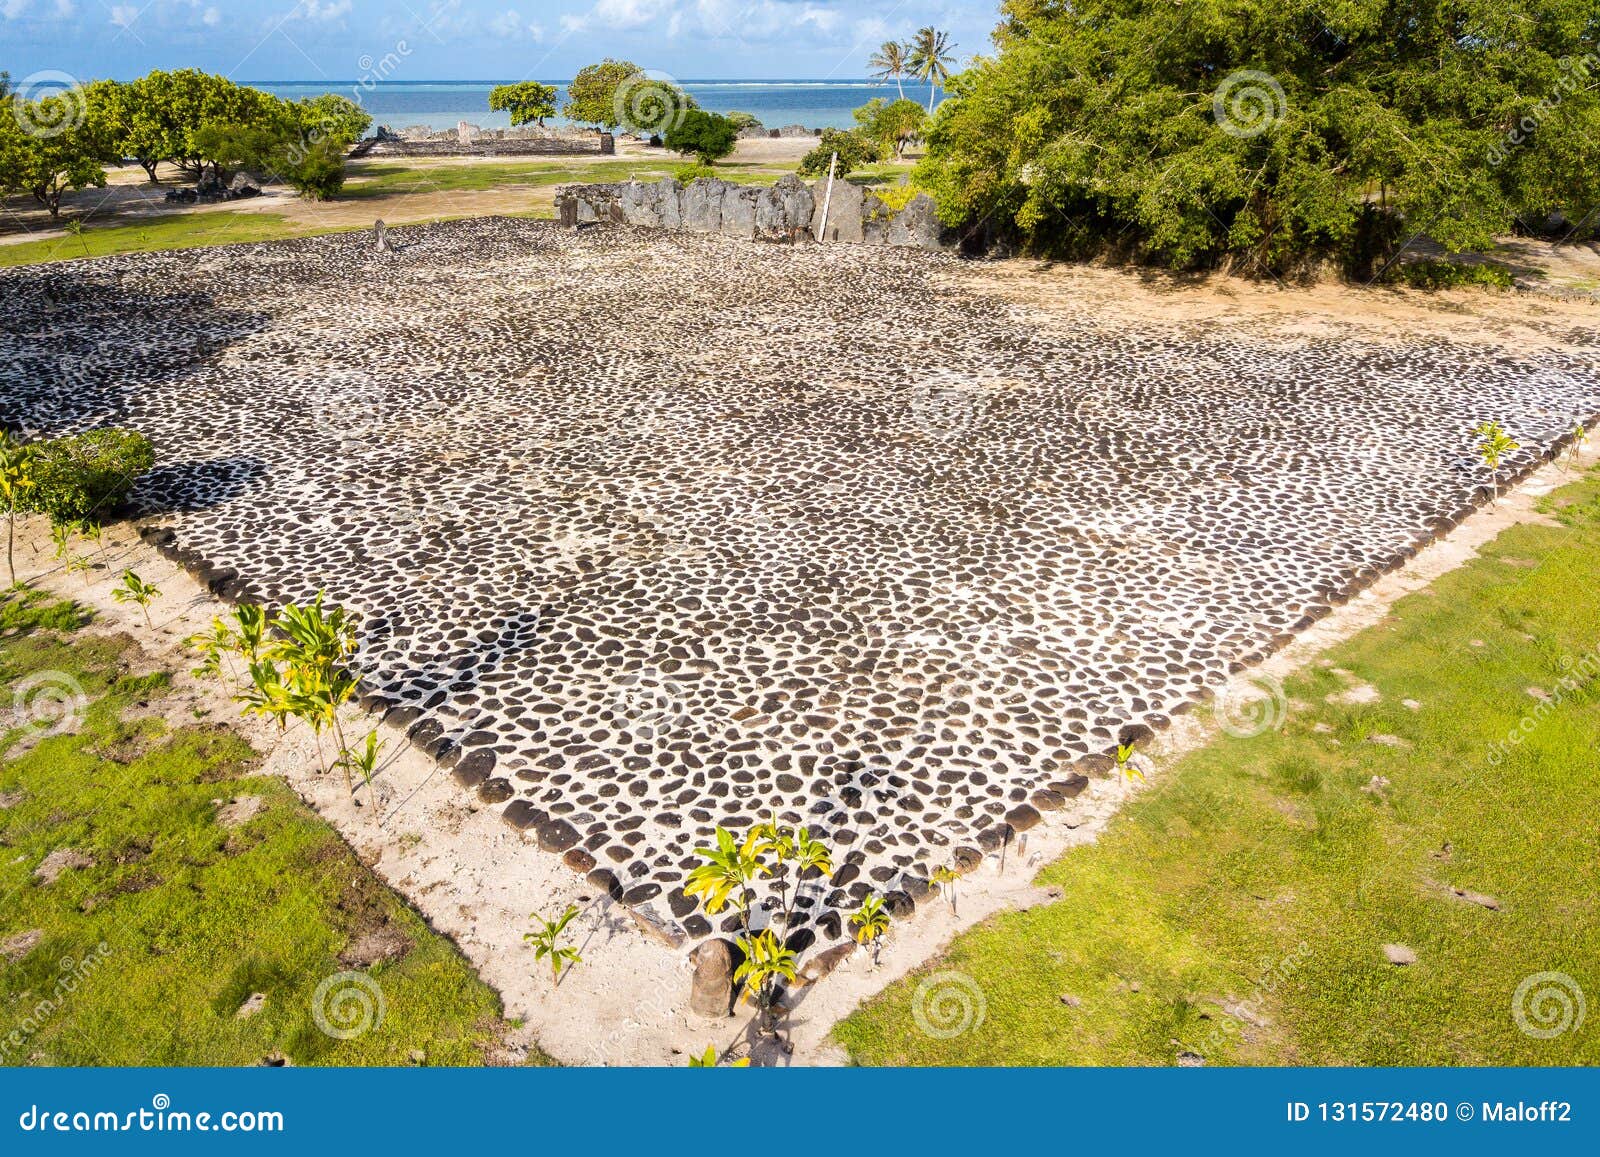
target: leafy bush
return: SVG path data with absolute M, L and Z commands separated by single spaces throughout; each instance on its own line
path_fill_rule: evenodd
M 720 115 L 697 109 L 691 109 L 684 112 L 668 129 L 664 137 L 665 147 L 675 152 L 695 156 L 702 165 L 709 166 L 717 160 L 732 153 L 737 143 L 737 131 L 732 121 Z
M 739 111 L 731 111 L 726 114 L 727 119 L 732 122 L 736 130 L 741 132 L 747 129 L 759 129 L 763 127 L 761 121 L 751 113 Z
M 853 115 L 862 134 L 876 143 L 883 153 L 892 152 L 896 158 L 903 156 L 906 146 L 924 132 L 928 119 L 927 114 L 917 102 L 902 98 L 888 104 L 881 98 L 875 98 L 856 110 Z
M 905 208 L 908 203 L 918 195 L 926 191 L 913 183 L 904 183 L 874 188 L 869 191 L 891 210 L 897 212 Z
M 830 128 L 823 130 L 817 146 L 805 155 L 797 169 L 801 176 L 817 177 L 828 175 L 831 154 L 838 153 L 835 175 L 841 177 L 861 166 L 879 161 L 883 157 L 879 145 L 858 129 L 844 130 Z
M 717 170 L 712 166 L 695 163 L 678 167 L 674 172 L 674 177 L 680 184 L 687 185 L 697 179 L 706 178 L 714 178 L 718 176 Z
M 1396 262 L 1386 269 L 1382 279 L 1385 283 L 1400 284 L 1420 289 L 1433 290 L 1466 286 L 1478 286 L 1497 289 L 1510 289 L 1513 283 L 1512 273 L 1504 267 L 1487 263 L 1459 264 L 1443 260 L 1432 259 L 1414 262 Z
M 38 446 L 33 467 L 34 486 L 24 491 L 18 509 L 46 515 L 57 525 L 101 521 L 115 511 L 125 499 L 134 482 L 154 464 L 154 453 L 147 438 L 134 430 L 109 428 L 43 442 Z
M 947 225 L 989 219 L 1031 252 L 1084 256 L 1113 249 L 1175 267 L 1241 266 L 1287 273 L 1333 258 L 1355 275 L 1367 275 L 1420 229 L 1451 251 L 1487 247 L 1499 233 L 1559 209 L 1578 219 L 1592 206 L 1592 176 L 1600 165 L 1600 89 L 1595 83 L 1593 0 L 1413 0 L 1332 5 L 1306 0 L 1242 7 L 1232 0 L 1155 4 L 1142 0 L 1006 0 L 994 53 L 953 78 L 930 128 L 917 180 L 935 191 Z
M 280 158 L 275 159 L 274 167 L 282 178 L 305 199 L 315 201 L 331 199 L 341 190 L 346 177 L 344 158 L 345 148 L 338 140 L 329 139 L 316 142 L 300 150 L 290 149 Z

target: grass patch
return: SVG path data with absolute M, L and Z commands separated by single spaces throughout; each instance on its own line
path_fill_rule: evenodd
M 131 639 L 82 633 L 82 610 L 28 591 L 0 600 L 0 693 L 9 701 L 20 681 L 48 676 L 54 685 L 82 688 L 80 726 L 46 737 L 17 726 L 0 734 L 0 1059 L 9 1064 L 96 1065 L 247 1065 L 280 1055 L 299 1065 L 394 1065 L 411 1063 L 418 1049 L 428 1064 L 481 1064 L 504 1030 L 498 1000 L 459 953 L 359 863 L 349 848 L 276 777 L 254 775 L 255 753 L 232 730 L 216 725 L 169 727 L 151 709 L 168 690 L 166 672 L 141 670 L 145 660 Z M 313 997 L 325 977 L 360 970 L 383 996 L 383 1017 L 371 1030 L 341 1041 L 318 1028 Z M 224 823 L 221 808 L 239 797 L 258 797 L 259 807 L 241 823 Z M 53 883 L 39 878 L 39 868 L 67 859 Z M 381 962 L 362 961 L 363 945 L 381 945 Z M 256 993 L 266 997 L 257 1012 L 237 1015 Z M 343 1028 L 336 1003 L 324 1019 Z
M 1185 1052 L 1215 1064 L 1344 1065 L 1567 1065 L 1600 1063 L 1600 831 L 1600 779 L 1595 773 L 1600 734 L 1600 476 L 1590 475 L 1549 500 L 1561 526 L 1516 526 L 1473 562 L 1398 604 L 1384 622 L 1328 653 L 1333 666 L 1315 668 L 1287 684 L 1295 708 L 1283 730 L 1248 739 L 1223 739 L 1183 759 L 1114 821 L 1098 843 L 1069 852 L 1038 877 L 1064 891 L 1060 902 L 998 917 L 959 937 L 945 956 L 873 1001 L 835 1030 L 857 1062 L 874 1064 L 1172 1064 Z M 1586 991 L 1590 1014 L 1582 1027 L 1545 1040 L 1521 1032 L 1513 1016 L 1513 998 L 1524 978 L 1543 972 L 1564 972 Z M 963 972 L 983 991 L 987 1011 L 982 1025 L 948 1040 L 918 1031 L 912 1003 L 924 974 Z M 1380 689 L 1379 703 L 1333 706 L 1325 698 L 1348 685 L 1336 667 Z M 1409 945 L 1418 962 L 1399 968 L 1384 959 L 1384 943 Z M 1522 743 L 1497 747 L 1526 717 L 1535 720 Z M 1458 896 L 1452 888 L 1495 899 L 1498 911 Z
M 292 222 L 278 214 L 222 211 L 188 212 L 127 225 L 87 226 L 81 235 L 0 245 L 0 267 L 103 256 L 126 252 L 144 252 L 273 240 L 341 231 L 342 227 L 320 227 Z
M 675 155 L 664 155 L 658 160 L 625 160 L 579 164 L 546 161 L 422 166 L 383 162 L 353 166 L 341 198 L 371 198 L 408 193 L 482 191 L 505 187 L 544 187 L 568 183 L 618 182 L 633 179 L 652 181 L 674 176 L 686 162 Z M 782 167 L 722 164 L 715 167 L 715 176 L 734 183 L 772 184 L 786 169 Z
M 1511 288 L 1514 280 L 1511 271 L 1502 266 L 1490 263 L 1456 263 L 1444 260 L 1431 259 L 1419 261 L 1391 264 L 1381 279 L 1386 283 L 1397 284 L 1427 290 L 1474 286 L 1502 290 Z

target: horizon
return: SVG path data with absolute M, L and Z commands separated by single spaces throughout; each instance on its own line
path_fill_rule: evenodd
M 510 0 L 282 0 L 264 10 L 243 0 L 155 0 L 87 5 L 77 0 L 0 0 L 0 25 L 7 37 L 0 65 L 19 81 L 46 75 L 126 81 L 155 69 L 199 68 L 250 84 L 429 83 L 507 83 L 546 76 L 572 77 L 581 67 L 608 57 L 631 60 L 646 70 L 705 83 L 849 83 L 868 70 L 867 58 L 886 40 L 904 40 L 925 23 L 950 31 L 959 64 L 989 48 L 989 34 L 998 22 L 998 0 L 933 0 L 914 9 L 884 1 L 865 5 L 836 0 L 567 0 L 532 5 Z M 436 79 L 406 79 L 414 71 Z

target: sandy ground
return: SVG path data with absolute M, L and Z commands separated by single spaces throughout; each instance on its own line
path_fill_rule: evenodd
M 1302 287 L 1225 275 L 1176 275 L 1160 271 L 1021 260 L 980 262 L 977 283 L 1029 310 L 1030 319 L 1044 328 L 1059 330 L 1064 323 L 1054 309 L 1064 307 L 1074 333 L 1083 329 L 1082 303 L 1095 303 L 1093 323 L 1110 333 L 1130 322 L 1217 334 L 1236 329 L 1254 342 L 1277 342 L 1288 348 L 1321 337 L 1338 336 L 1373 342 L 1415 341 L 1420 333 L 1508 352 L 1534 353 L 1566 346 L 1560 324 L 1570 321 L 1576 327 L 1592 326 L 1600 313 L 1593 299 L 1554 300 L 1548 296 L 1467 289 L 1431 291 L 1327 282 Z M 1600 245 L 1563 245 L 1517 239 L 1507 242 L 1526 264 L 1546 266 L 1568 281 L 1600 280 Z M 973 280 L 964 269 L 959 285 L 971 288 Z
M 130 523 L 109 527 L 99 565 L 88 574 L 66 575 L 52 556 L 46 525 L 33 518 L 19 535 L 18 572 L 37 585 L 90 606 L 97 614 L 94 631 L 129 633 L 177 675 L 170 717 L 182 721 L 197 708 L 236 724 L 264 756 L 262 772 L 282 776 L 343 835 L 364 861 L 460 947 L 486 981 L 502 994 L 507 1016 L 526 1022 L 510 1047 L 534 1041 L 561 1062 L 583 1065 L 678 1065 L 713 1043 L 726 1058 L 752 1054 L 757 1064 L 837 1064 L 848 1060 L 828 1039 L 832 1026 L 884 987 L 931 959 L 960 932 L 998 911 L 1051 902 L 1051 893 L 1032 884 L 1035 869 L 1075 845 L 1091 842 L 1139 784 L 1094 780 L 1077 807 L 1051 815 L 1001 856 L 993 854 L 958 884 L 954 909 L 938 903 L 894 924 L 877 961 L 859 949 L 826 979 L 794 993 L 787 1029 L 793 1049 L 753 1038 L 746 1015 L 714 1021 L 687 1013 L 690 967 L 685 955 L 650 938 L 629 916 L 502 822 L 495 809 L 481 806 L 432 761 L 386 727 L 386 758 L 372 799 L 364 787 L 347 797 L 341 775 L 321 772 L 310 732 L 294 727 L 281 739 L 268 724 L 240 717 L 222 685 L 192 680 L 180 641 L 226 608 L 138 538 Z M 1567 465 L 1549 464 L 1527 477 L 1492 508 L 1484 508 L 1400 570 L 1386 576 L 1219 693 L 1219 701 L 1249 706 L 1279 680 L 1314 661 L 1323 649 L 1381 621 L 1393 603 L 1474 557 L 1480 547 L 1511 525 L 1548 520 L 1533 509 L 1538 499 L 1576 476 Z M 582 910 L 575 931 L 584 960 L 556 987 L 522 942 L 532 911 L 553 916 L 570 903 Z M 1180 755 L 1211 740 L 1222 723 L 1208 712 L 1180 717 L 1149 745 L 1148 780 L 1157 783 Z M 137 609 L 115 602 L 109 594 L 125 567 L 133 569 L 164 592 L 151 609 L 154 630 L 146 628 Z M 351 711 L 346 733 L 360 736 L 370 723 Z M 1580 458 L 1584 468 L 1600 462 L 1596 446 Z

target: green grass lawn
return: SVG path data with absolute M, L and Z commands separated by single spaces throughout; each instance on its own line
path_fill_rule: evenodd
M 277 213 L 217 211 L 209 212 L 188 212 L 122 225 L 88 226 L 81 235 L 4 245 L 0 245 L 0 266 L 12 266 L 129 252 L 152 251 L 271 240 L 339 231 L 340 227 L 319 228 L 289 221 Z
M 684 158 L 670 156 L 648 160 L 633 159 L 576 164 L 553 161 L 510 161 L 499 163 L 418 166 L 399 162 L 363 162 L 353 167 L 342 197 L 372 198 L 397 193 L 440 191 L 481 191 L 510 186 L 538 187 L 581 182 L 618 182 L 632 179 L 653 180 L 672 176 L 688 163 Z M 719 178 L 738 183 L 770 183 L 793 167 L 723 164 L 717 166 Z
M 1286 685 L 1292 708 L 1285 728 L 1250 739 L 1224 738 L 1178 762 L 1112 823 L 1098 843 L 1074 850 L 1040 873 L 1038 883 L 1062 889 L 1060 901 L 993 919 L 957 939 L 949 953 L 865 1007 L 835 1031 L 856 1061 L 867 1064 L 1173 1064 L 1186 1052 L 1213 1064 L 1600 1064 L 1600 565 L 1600 479 L 1592 475 L 1552 498 L 1561 525 L 1512 528 L 1471 564 L 1401 602 L 1387 619 Z M 1513 1017 L 1513 998 L 1526 977 L 1561 972 L 1586 993 L 1587 1021 L 1547 1040 L 1524 1034 Z M 947 1040 L 919 1031 L 913 1005 L 924 976 L 951 970 L 972 979 L 986 1003 L 983 1023 Z M 1531 1028 L 1556 1027 L 1563 1011 L 1554 989 L 1536 980 L 1549 999 L 1528 1001 Z M 1329 704 L 1355 677 L 1378 688 L 1382 700 L 1361 707 Z M 1382 952 L 1388 942 L 1412 948 L 1417 963 L 1396 967 Z M 1496 747 L 1525 717 L 1534 721 L 1522 744 Z M 1498 911 L 1454 894 L 1452 887 L 1495 900 Z
M 170 729 L 156 714 L 171 677 L 148 666 L 132 639 L 86 633 L 79 609 L 30 592 L 0 601 L 0 692 L 8 706 L 39 679 L 83 688 L 82 727 L 46 737 L 6 722 L 0 753 L 0 1062 L 64 1065 L 246 1065 L 281 1056 L 296 1064 L 480 1064 L 505 1029 L 496 995 L 478 979 L 464 958 L 360 864 L 346 844 L 277 778 L 253 774 L 256 753 L 230 729 L 201 721 Z M 381 992 L 384 1012 L 370 1030 L 343 1040 L 320 1029 L 313 1005 L 320 983 L 343 972 L 326 991 L 324 1021 L 337 1031 L 359 1027 Z M 227 824 L 220 808 L 239 797 L 258 797 L 259 809 L 242 823 Z M 47 884 L 35 874 L 51 854 L 82 857 Z M 266 997 L 258 1012 L 238 1015 L 255 993 Z

